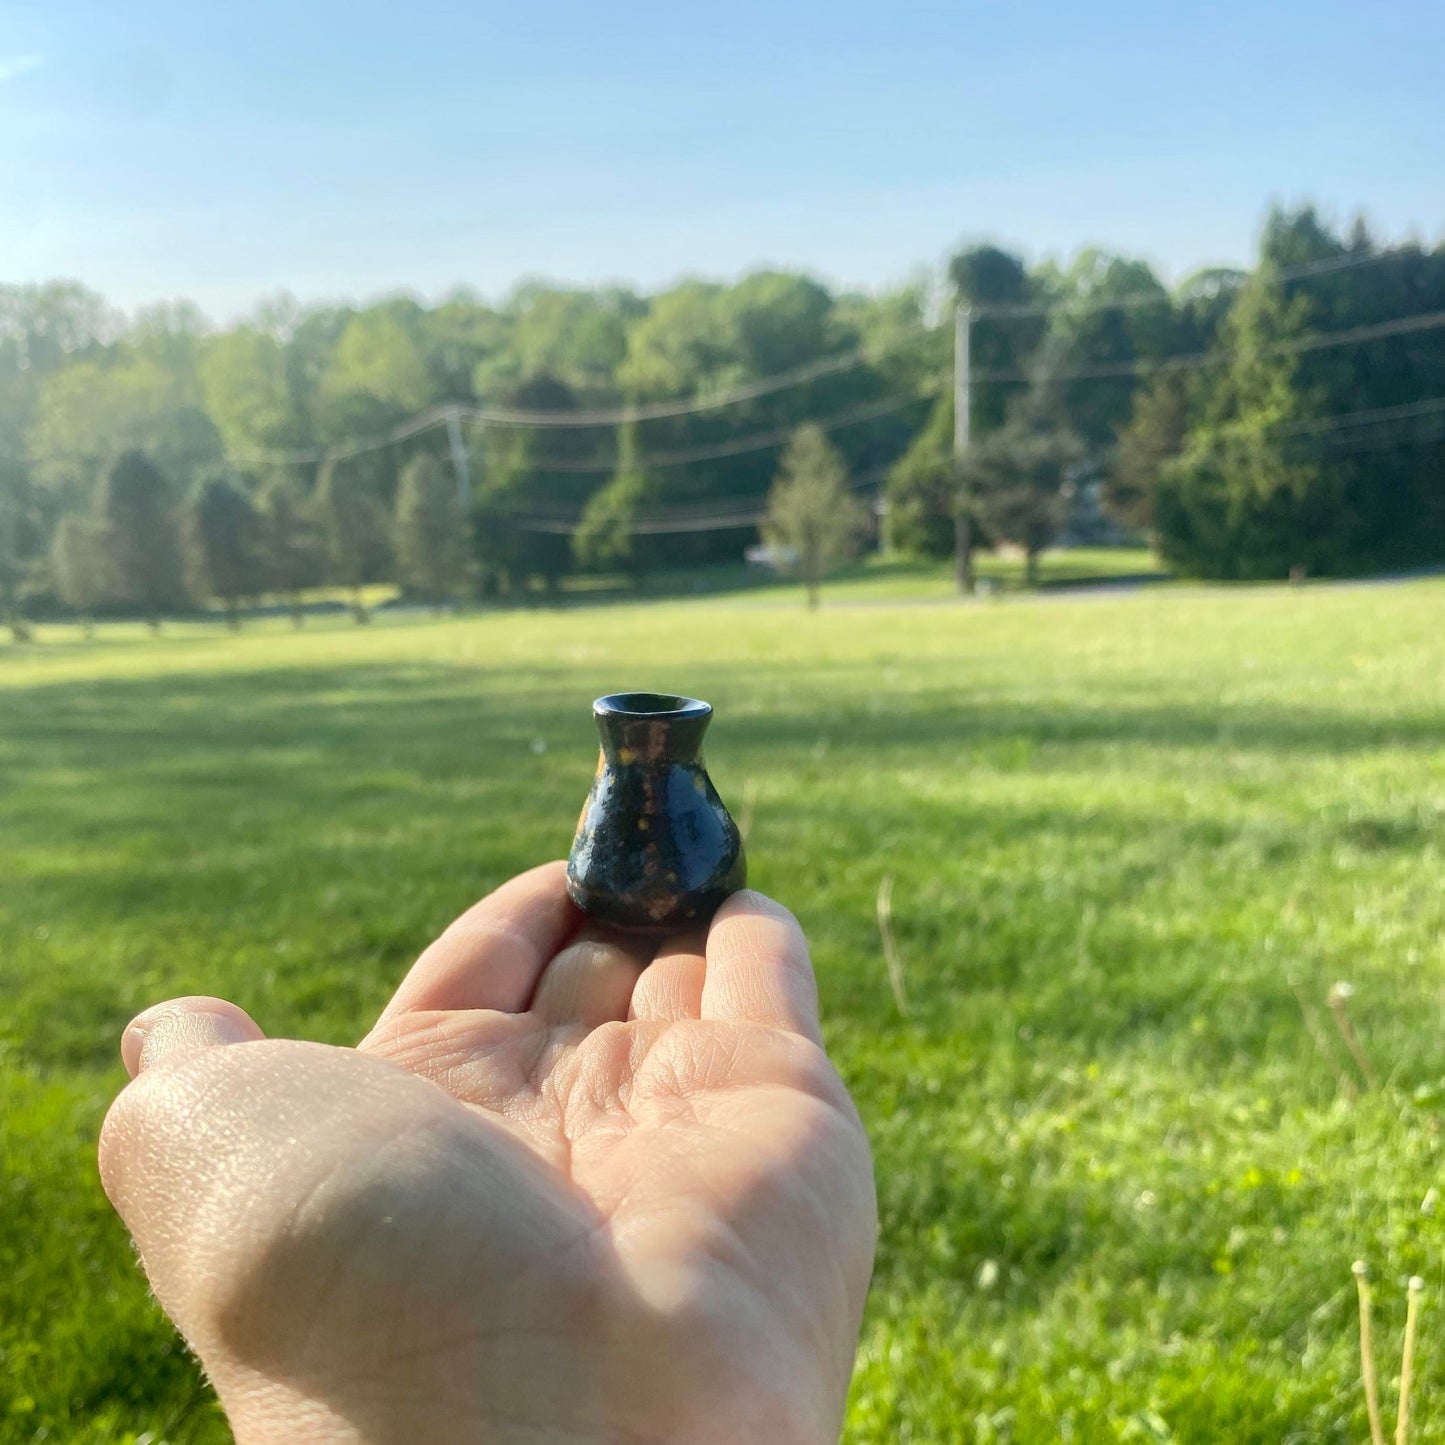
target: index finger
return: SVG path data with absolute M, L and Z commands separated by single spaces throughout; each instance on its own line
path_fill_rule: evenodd
M 821 1045 L 817 988 L 806 939 L 795 917 L 782 905 L 754 890 L 744 890 L 727 899 L 714 917 L 708 935 L 700 1017 L 722 1021 L 747 1021 L 787 1029 Z
M 514 1013 L 525 1011 L 544 968 L 577 928 L 581 917 L 566 894 L 565 864 L 559 861 L 539 866 L 506 882 L 459 917 L 423 952 L 381 1014 L 378 1023 L 411 1011 L 491 1009 Z

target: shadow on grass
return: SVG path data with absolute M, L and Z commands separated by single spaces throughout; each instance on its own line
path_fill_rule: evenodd
M 118 767 L 134 762 L 153 746 L 174 762 L 227 749 L 235 759 L 281 744 L 321 750 L 365 741 L 380 756 L 402 746 L 413 765 L 454 758 L 459 736 L 480 750 L 547 735 L 591 739 L 590 698 L 607 682 L 578 667 L 558 664 L 523 666 L 508 664 L 372 664 L 45 682 L 6 694 L 0 720 L 0 745 L 10 744 L 10 767 L 25 768 L 29 749 L 84 744 L 87 764 L 99 760 L 93 749 L 114 750 Z M 812 748 L 820 741 L 887 760 L 891 750 L 966 748 L 1004 740 L 1025 744 L 1142 744 L 1167 748 L 1216 747 L 1340 755 L 1389 747 L 1445 747 L 1445 709 L 1363 718 L 1308 707 L 1151 702 L 1148 678 L 1113 688 L 1092 682 L 1087 702 L 1041 704 L 971 695 L 966 685 L 902 695 L 861 681 L 856 666 L 812 663 L 805 683 L 790 691 L 788 704 L 762 716 L 726 704 L 756 692 L 757 667 L 707 665 L 699 677 L 722 714 L 730 750 Z
M 147 988 L 255 978 L 256 939 L 301 938 L 305 957 L 269 957 L 263 983 L 291 1018 L 359 1021 L 430 927 L 514 869 L 562 852 L 592 771 L 596 740 L 587 706 L 598 680 L 565 665 L 488 668 L 409 663 L 63 682 L 7 694 L 0 722 L 0 822 L 10 847 L 0 912 L 112 940 L 105 960 L 78 951 L 50 977 L 45 939 L 21 937 L 0 973 L 20 995 L 4 1031 L 34 1061 L 95 1065 L 109 1058 L 115 1028 Z M 939 691 L 873 712 L 856 675 L 819 670 L 817 697 L 830 699 L 826 713 L 808 707 L 809 684 L 791 694 L 788 712 L 721 711 L 729 778 L 785 773 L 796 783 L 785 814 L 768 819 L 759 857 L 803 896 L 828 897 L 828 873 L 901 864 L 922 888 L 973 860 L 1015 857 L 1011 899 L 1023 922 L 989 919 L 995 941 L 986 963 L 947 964 L 934 979 L 939 990 L 1007 988 L 1027 976 L 1030 951 L 1069 948 L 1081 908 L 1141 897 L 1232 849 L 1233 864 L 1257 872 L 1342 843 L 1368 852 L 1410 849 L 1440 840 L 1441 822 L 1407 807 L 1371 815 L 1253 825 L 1208 815 L 1162 818 L 1147 805 L 1042 806 L 928 797 L 928 770 L 963 771 L 976 761 L 1023 776 L 1068 762 L 1043 747 L 1122 744 L 1143 749 L 1259 749 L 1293 757 L 1441 746 L 1445 719 L 1423 714 L 1369 721 L 1296 708 L 1225 709 L 1140 703 L 1138 686 L 1116 704 L 1048 708 Z M 1103 1042 L 1163 1024 L 1205 980 L 1187 968 L 1154 987 L 1142 962 L 1135 984 L 1086 1017 L 1071 1018 L 1068 997 L 1036 978 L 1036 1003 L 1059 1022 Z M 948 929 L 970 926 L 953 883 L 936 888 L 913 945 L 949 960 Z M 825 921 L 857 960 L 832 986 L 850 1004 L 877 948 L 870 916 Z M 709 667 L 704 680 L 715 699 L 755 696 L 758 676 L 744 667 Z M 877 769 L 909 768 L 921 782 L 907 790 L 878 785 Z M 1149 955 L 1143 939 L 1122 949 L 1124 960 Z M 862 794 L 848 782 L 852 768 L 869 779 Z M 1045 870 L 1065 868 L 1065 894 Z M 820 731 L 835 740 L 819 758 Z

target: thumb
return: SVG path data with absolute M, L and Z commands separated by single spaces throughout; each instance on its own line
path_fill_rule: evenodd
M 164 1057 L 182 1050 L 261 1040 L 265 1036 L 247 1013 L 236 1005 L 221 999 L 203 996 L 188 996 L 153 1005 L 137 1016 L 127 1027 L 122 1037 L 121 1050 L 123 1061 L 132 1078 Z
M 122 1033 L 121 1055 L 132 1082 L 122 1091 L 109 1110 L 99 1138 L 99 1163 L 103 1186 L 145 1253 L 149 1202 L 154 1191 L 149 1185 L 164 1172 L 160 1164 L 166 1152 L 156 1122 L 169 1111 L 156 1105 L 169 1098 L 171 1114 L 181 1108 L 181 1097 L 162 1076 L 174 1071 L 156 1067 L 164 1060 L 200 1059 L 220 1045 L 261 1041 L 265 1036 L 245 1011 L 223 999 L 190 995 L 157 1004 L 138 1014 Z M 188 1102 L 194 1124 L 194 1100 Z

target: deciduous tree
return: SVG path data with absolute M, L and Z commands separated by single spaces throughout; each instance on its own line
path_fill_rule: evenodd
M 397 503 L 394 538 L 399 581 L 409 593 L 431 601 L 455 600 L 465 588 L 471 558 L 470 521 L 458 496 L 456 483 L 435 457 L 425 454 L 415 457 L 402 471 Z
M 87 637 L 92 636 L 94 611 L 104 598 L 105 551 L 103 534 L 93 518 L 78 514 L 69 514 L 60 519 L 51 541 L 50 554 L 51 572 L 59 598 L 77 615 Z
M 845 464 L 820 427 L 808 425 L 798 428 L 787 448 L 770 495 L 764 533 L 772 545 L 789 548 L 797 555 L 797 570 L 805 583 L 809 608 L 817 608 L 821 581 L 827 570 L 851 552 L 866 519 L 862 508 L 848 489 Z
M 371 616 L 364 600 L 364 584 L 378 576 L 386 558 L 386 517 L 378 498 L 363 485 L 347 477 L 342 466 L 330 460 L 322 467 L 316 494 L 317 511 L 323 535 L 329 580 L 352 591 L 352 613 L 357 624 L 369 622 Z

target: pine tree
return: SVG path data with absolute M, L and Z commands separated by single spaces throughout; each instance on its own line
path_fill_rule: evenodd
M 1277 250 L 1294 264 L 1293 243 L 1306 244 L 1306 260 L 1321 260 L 1312 216 L 1298 235 L 1277 215 L 1267 224 L 1262 266 L 1238 292 L 1223 329 L 1223 344 L 1229 359 L 1205 398 L 1203 423 L 1192 430 L 1182 454 L 1161 469 L 1154 505 L 1162 555 L 1186 572 L 1220 578 L 1282 577 L 1297 565 L 1313 571 L 1334 571 L 1347 528 L 1321 454 L 1290 445 L 1289 437 L 1298 427 L 1322 424 L 1330 410 L 1323 389 L 1303 382 L 1304 353 L 1296 349 L 1311 333 L 1316 292 L 1291 293 L 1275 279 Z
M 957 469 L 953 454 L 955 402 L 951 391 L 940 397 L 901 458 L 890 469 L 887 486 L 887 538 L 890 547 L 915 556 L 943 558 L 953 554 L 957 538 L 955 513 L 959 504 Z
M 238 607 L 240 596 L 255 595 L 262 590 L 262 565 L 259 520 L 247 492 L 227 473 L 217 472 L 204 479 L 186 510 L 182 529 L 187 576 L 196 597 L 214 596 L 224 602 L 229 626 L 235 631 L 240 625 Z
M 845 464 L 820 427 L 810 424 L 797 428 L 784 454 L 770 496 L 764 531 L 772 545 L 790 548 L 796 553 L 797 569 L 806 586 L 809 608 L 817 608 L 821 578 L 829 567 L 849 553 L 864 523 L 863 509 L 848 490 Z
M 1057 537 L 1068 509 L 1065 488 L 1069 473 L 1082 457 L 1082 445 L 1069 431 L 1021 411 L 1003 427 L 970 449 L 963 466 L 970 495 L 991 538 L 1017 546 L 1025 555 L 1025 583 L 1031 587 L 1037 583 L 1037 558 Z
M 278 476 L 264 487 L 258 500 L 258 515 L 263 572 L 267 587 L 283 594 L 288 602 L 294 627 L 303 626 L 302 590 L 320 580 L 323 570 L 321 542 L 315 523 L 288 479 Z
M 431 601 L 454 600 L 466 586 L 471 550 L 469 520 L 459 498 L 455 484 L 435 457 L 424 454 L 413 459 L 402 472 L 395 517 L 395 547 L 399 581 L 408 592 Z
M 162 613 L 185 605 L 187 597 L 183 581 L 179 539 L 166 480 L 144 453 L 134 450 L 123 453 L 103 476 L 97 493 L 95 513 L 102 535 L 109 598 L 119 606 L 138 610 L 153 631 L 159 631 Z
M 1105 481 L 1102 499 L 1105 510 L 1124 527 L 1147 532 L 1153 528 L 1155 494 L 1161 470 L 1183 450 L 1190 420 L 1189 392 L 1186 378 L 1176 371 L 1162 374 L 1149 389 L 1138 394 L 1130 420 L 1121 432 Z

